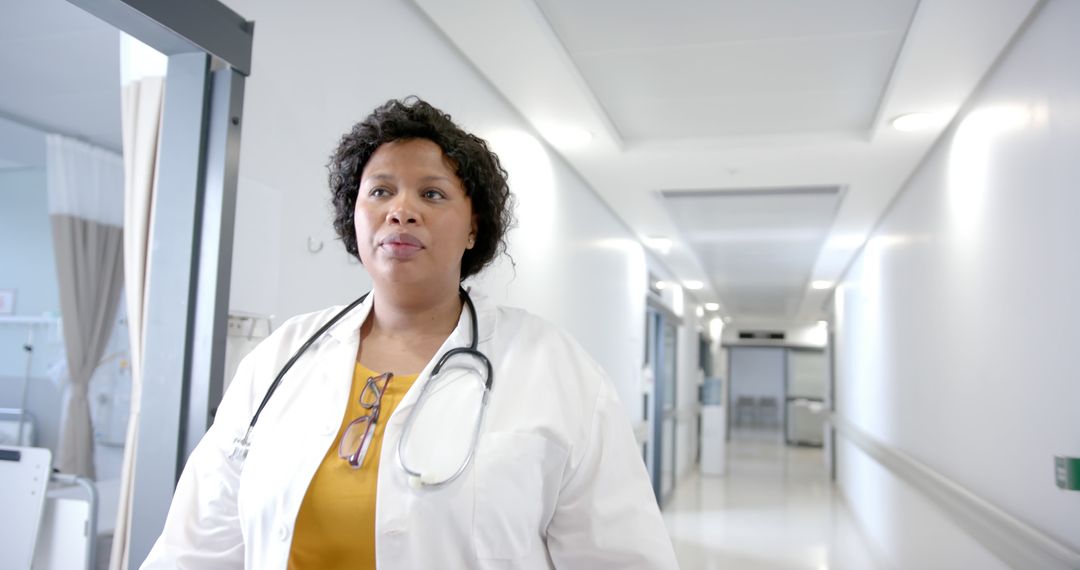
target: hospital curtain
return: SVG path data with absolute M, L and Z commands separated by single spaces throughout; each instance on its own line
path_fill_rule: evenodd
M 144 320 L 150 249 L 151 224 L 155 193 L 159 135 L 164 87 L 164 78 L 149 77 L 124 84 L 122 95 L 122 122 L 124 177 L 124 237 L 123 252 L 126 269 L 125 276 L 130 352 L 132 367 L 131 407 L 120 479 L 119 503 L 110 559 L 110 570 L 127 569 L 128 563 L 131 514 L 143 375 L 143 353 L 145 326 Z
M 46 182 L 59 289 L 68 378 L 55 468 L 63 472 L 94 478 L 93 432 L 88 399 L 88 386 L 102 356 L 114 323 L 123 281 L 123 268 L 121 252 L 122 233 L 122 173 L 121 158 L 111 151 L 59 135 L 48 135 L 46 139 Z

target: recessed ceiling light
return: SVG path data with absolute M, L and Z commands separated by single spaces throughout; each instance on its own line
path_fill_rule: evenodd
M 693 290 L 700 290 L 704 288 L 704 282 L 697 280 L 684 280 L 683 285 L 686 289 Z
M 591 142 L 593 138 L 593 134 L 589 130 L 574 126 L 550 126 L 542 129 L 542 134 L 546 140 L 556 147 L 561 148 L 576 148 L 584 146 Z
M 709 302 L 704 305 L 706 310 L 711 311 L 715 311 L 719 310 L 720 306 L 718 303 L 713 302 Z
M 695 312 L 698 318 L 699 318 L 703 317 L 705 313 L 704 309 L 700 306 L 698 306 Z
M 811 287 L 816 290 L 825 290 L 833 288 L 834 283 L 830 281 L 822 280 L 816 280 L 811 283 Z
M 667 282 L 660 280 L 662 281 L 656 281 L 655 284 L 655 288 L 659 290 L 664 290 L 667 286 Z
M 669 253 L 674 242 L 669 238 L 661 236 L 652 236 L 645 238 L 644 242 L 648 247 L 665 255 Z
M 943 119 L 941 115 L 932 113 L 910 113 L 895 117 L 891 122 L 892 126 L 898 131 L 909 132 L 925 130 L 941 126 Z

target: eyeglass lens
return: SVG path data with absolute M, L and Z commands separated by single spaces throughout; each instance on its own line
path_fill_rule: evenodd
M 354 468 L 359 468 L 362 464 L 370 444 L 379 413 L 382 396 L 393 374 L 388 372 L 376 377 L 368 378 L 359 398 L 359 403 L 368 413 L 350 422 L 342 436 L 339 446 L 339 456 L 344 459 Z

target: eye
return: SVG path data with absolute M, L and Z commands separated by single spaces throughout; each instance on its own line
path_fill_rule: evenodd
M 446 195 L 441 190 L 435 189 L 429 189 L 424 191 L 422 195 L 425 199 L 434 200 L 438 200 L 445 199 Z
M 384 187 L 375 187 L 369 191 L 369 197 L 384 197 L 390 195 L 389 190 Z

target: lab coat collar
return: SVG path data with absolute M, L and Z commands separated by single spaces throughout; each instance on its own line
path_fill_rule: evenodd
M 373 300 L 374 296 L 373 291 L 369 291 L 366 297 L 362 303 L 351 311 L 327 331 L 330 336 L 343 343 L 354 343 L 358 344 L 359 333 L 359 329 L 366 319 L 373 305 Z M 340 308 L 335 307 L 335 311 L 340 311 Z

